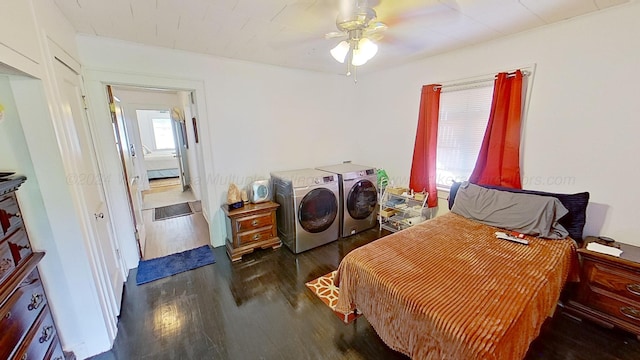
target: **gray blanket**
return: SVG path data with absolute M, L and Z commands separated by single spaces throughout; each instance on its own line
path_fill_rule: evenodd
M 470 183 L 463 183 L 458 191 L 452 208 L 452 212 L 488 225 L 515 231 L 529 235 L 552 239 L 565 239 L 568 235 L 568 231 L 557 221 L 569 212 L 558 199 L 552 197 L 515 193 L 484 188 Z

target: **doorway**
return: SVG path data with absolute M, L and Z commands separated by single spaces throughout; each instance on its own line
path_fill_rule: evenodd
M 188 179 L 188 158 L 182 155 L 182 150 L 187 147 L 183 134 L 179 107 L 173 110 L 165 109 L 146 110 L 142 109 L 135 109 L 137 124 L 140 133 L 141 155 L 141 168 L 144 179 L 149 185 L 147 190 L 143 191 L 143 195 L 174 193 L 190 193 L 190 185 Z M 145 208 L 155 207 L 147 204 L 148 200 L 146 196 Z M 172 114 L 178 114 L 177 120 Z
M 149 88 L 129 86 L 108 86 L 116 141 L 128 188 L 130 208 L 137 233 L 140 255 L 141 259 L 147 259 L 167 255 L 174 252 L 191 248 L 188 238 L 181 240 L 169 234 L 170 223 L 178 221 L 173 219 L 182 216 L 195 216 L 203 219 L 198 189 L 192 187 L 190 179 L 197 178 L 197 167 L 188 164 L 197 164 L 198 154 L 195 150 L 194 129 L 189 129 L 184 116 L 192 114 L 190 92 L 167 89 Z M 170 239 L 174 240 L 169 248 L 166 244 Z M 176 213 L 175 208 L 186 209 Z

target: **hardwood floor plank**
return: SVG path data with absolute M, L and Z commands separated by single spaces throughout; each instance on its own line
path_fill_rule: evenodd
M 210 243 L 208 224 L 200 211 L 189 215 L 183 216 L 157 221 L 153 221 L 153 209 L 143 211 L 143 216 L 145 224 L 147 236 L 144 252 L 144 259 L 150 259 L 160 257 L 180 252 L 202 246 Z
M 340 261 L 349 251 L 379 237 L 377 228 L 366 232 L 296 255 L 284 247 L 274 250 L 258 250 L 243 257 L 242 262 L 230 263 L 223 247 L 214 248 L 217 263 L 139 286 L 135 285 L 135 270 L 130 273 L 126 286 L 116 340 L 113 349 L 93 358 L 97 360 L 112 359 L 407 359 L 384 345 L 364 316 L 349 324 L 343 323 L 303 284 L 336 269 Z M 578 322 L 559 313 L 543 327 L 541 335 L 533 342 L 525 359 L 640 359 L 640 344 L 632 335 L 614 330 L 608 330 L 588 322 Z

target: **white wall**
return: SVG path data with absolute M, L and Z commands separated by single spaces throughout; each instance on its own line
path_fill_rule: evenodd
M 443 82 L 486 74 L 536 64 L 528 113 L 525 120 L 523 162 L 523 188 L 555 192 L 591 192 L 585 235 L 604 234 L 623 242 L 640 245 L 640 229 L 635 210 L 640 192 L 633 183 L 640 177 L 637 156 L 640 152 L 640 143 L 636 138 L 640 131 L 640 103 L 637 98 L 640 75 L 636 68 L 640 62 L 640 48 L 635 40 L 640 30 L 640 3 L 634 3 L 519 34 L 503 39 L 430 58 L 401 67 L 363 77 L 358 92 L 359 107 L 365 110 L 363 116 L 379 135 L 381 140 L 374 146 L 362 141 L 360 156 L 387 168 L 389 175 L 407 184 L 417 120 L 420 89 L 423 84 Z
M 105 82 L 99 71 L 122 73 L 121 80 L 131 84 L 140 75 L 180 81 L 195 79 L 204 81 L 204 92 L 202 100 L 198 99 L 199 135 L 207 168 L 198 179 L 191 179 L 195 183 L 203 181 L 209 191 L 212 244 L 219 247 L 224 244 L 224 218 L 219 206 L 226 202 L 226 194 L 230 181 L 243 186 L 256 177 L 268 177 L 271 171 L 321 166 L 355 158 L 357 144 L 349 134 L 360 120 L 351 118 L 355 87 L 350 78 L 276 67 L 134 44 L 115 40 L 79 35 L 78 45 L 82 62 L 88 69 L 89 79 Z
M 41 262 L 39 266 L 49 303 L 57 325 L 60 330 L 67 325 L 73 328 L 79 327 L 75 317 L 65 315 L 75 313 L 73 302 L 67 299 L 72 290 L 67 278 L 64 277 L 65 271 L 56 242 L 56 238 L 42 193 L 39 179 L 36 173 L 13 94 L 11 83 L 8 77 L 0 76 L 0 102 L 5 108 L 5 119 L 0 124 L 0 169 L 11 170 L 26 176 L 27 180 L 20 188 L 17 194 L 20 203 L 21 213 L 34 251 L 46 251 L 46 255 Z M 42 181 L 46 187 L 47 177 Z M 68 338 L 66 334 L 60 334 L 63 338 Z M 44 172 L 52 169 L 38 169 Z M 38 82 L 35 80 L 25 80 L 31 82 Z M 33 104 L 38 103 L 32 98 Z
M 195 108 L 195 105 L 191 103 L 191 93 L 185 91 L 181 91 L 177 93 L 180 100 L 180 107 L 184 112 L 188 146 L 187 155 L 187 159 L 189 174 L 189 182 L 191 183 L 191 179 L 198 179 L 203 164 L 197 160 L 202 158 L 200 143 L 195 141 L 195 131 L 192 118 L 196 117 L 192 111 L 192 107 Z M 191 184 L 191 189 L 196 199 L 201 199 L 201 186 L 198 186 Z

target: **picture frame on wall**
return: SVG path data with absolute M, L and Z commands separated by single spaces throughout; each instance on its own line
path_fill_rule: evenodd
M 196 117 L 192 117 L 192 122 L 194 133 L 195 142 L 198 143 L 199 143 L 198 131 L 197 126 L 197 122 Z

